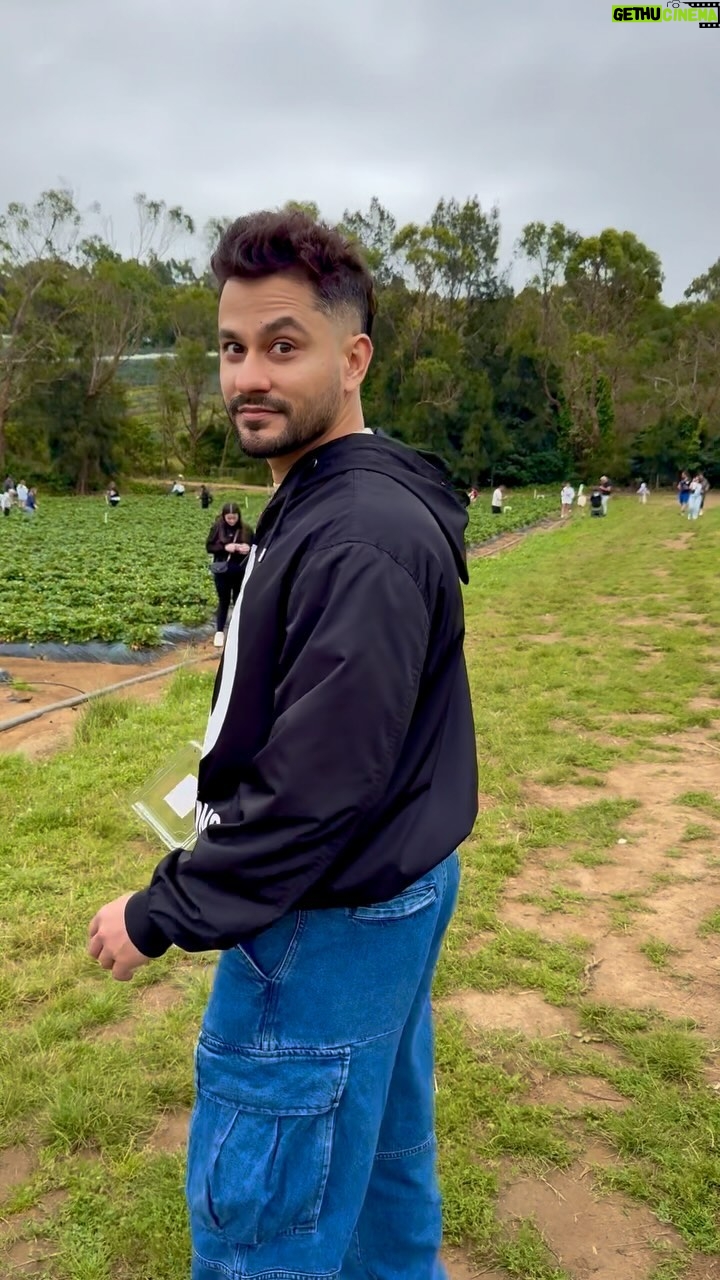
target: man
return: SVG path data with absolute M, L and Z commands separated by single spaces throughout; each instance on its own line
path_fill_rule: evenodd
M 612 485 L 607 476 L 603 475 L 600 481 L 600 491 L 602 499 L 602 512 L 605 517 L 607 514 L 609 502 L 612 493 Z
M 687 510 L 687 505 L 690 498 L 691 482 L 689 472 L 683 471 L 677 487 L 679 504 L 681 513 L 685 514 Z
M 243 217 L 227 230 L 212 260 L 218 283 L 222 394 L 246 455 L 269 460 L 276 491 L 258 525 L 219 672 L 198 775 L 197 842 L 190 854 L 177 849 L 158 864 L 149 888 L 105 906 L 90 925 L 90 953 L 120 981 L 170 946 L 222 952 L 196 1052 L 197 1093 L 190 1134 L 187 1184 L 195 1280 L 277 1277 L 440 1280 L 440 1202 L 435 1175 L 431 983 L 441 943 L 454 908 L 459 874 L 456 847 L 471 831 L 477 808 L 475 741 L 463 650 L 464 510 L 443 474 L 415 453 L 364 428 L 360 390 L 372 356 L 373 284 L 358 254 L 336 233 L 294 212 Z

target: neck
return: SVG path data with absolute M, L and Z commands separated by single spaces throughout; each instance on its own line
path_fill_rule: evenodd
M 330 429 L 319 438 L 314 439 L 291 454 L 270 458 L 269 463 L 274 489 L 280 485 L 297 461 L 308 453 L 334 440 L 364 431 L 364 421 L 361 403 L 359 397 L 354 404 L 348 405 Z

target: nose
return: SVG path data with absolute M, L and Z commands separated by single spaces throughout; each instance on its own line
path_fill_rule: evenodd
M 247 350 L 244 359 L 234 367 L 234 384 L 235 394 L 243 395 L 260 394 L 267 394 L 271 389 L 272 384 L 269 367 L 263 353 Z

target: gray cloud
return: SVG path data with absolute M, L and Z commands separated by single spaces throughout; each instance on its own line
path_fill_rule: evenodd
M 426 217 L 440 196 L 478 194 L 483 204 L 500 203 L 505 260 L 521 227 L 530 219 L 561 220 L 588 235 L 609 225 L 633 230 L 663 257 L 669 301 L 720 255 L 718 220 L 720 185 L 711 121 L 720 108 L 720 31 L 700 31 L 695 24 L 613 24 L 608 0 L 502 0 L 445 0 L 366 0 L 351 6 L 316 0 L 304 6 L 285 0 L 262 6 L 227 0 L 2 0 L 0 15 L 0 207 L 13 199 L 31 200 L 45 187 L 68 181 L 83 205 L 99 200 L 121 248 L 128 248 L 133 227 L 132 196 L 139 190 L 185 207 L 198 221 L 298 198 L 315 200 L 329 218 L 367 204 L 374 193 L 401 221 Z

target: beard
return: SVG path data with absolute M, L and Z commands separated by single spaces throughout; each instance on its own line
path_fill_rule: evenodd
M 332 385 L 328 385 L 321 394 L 310 400 L 298 403 L 293 407 L 290 403 L 268 396 L 235 396 L 226 405 L 226 410 L 231 421 L 236 428 L 241 449 L 248 457 L 268 459 L 289 455 L 322 439 L 330 430 L 338 418 L 342 405 L 342 391 L 339 378 Z M 236 416 L 240 410 L 248 406 L 264 408 L 284 415 L 285 421 L 283 428 L 276 434 L 269 427 L 257 428 L 237 423 Z

